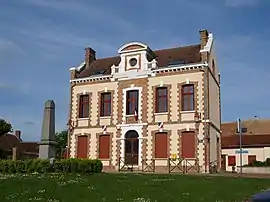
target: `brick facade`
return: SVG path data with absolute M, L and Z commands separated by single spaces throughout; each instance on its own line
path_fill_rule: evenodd
M 196 51 L 200 50 L 200 45 L 181 50 L 175 49 L 179 54 L 165 50 L 153 52 L 143 44 L 134 44 L 124 46 L 118 52 L 123 55 L 118 59 L 117 57 L 97 60 L 86 69 L 80 70 L 77 75 L 85 75 L 92 72 L 91 66 L 95 66 L 96 70 L 108 67 L 103 75 L 98 78 L 90 77 L 86 77 L 84 82 L 82 79 L 75 81 L 71 88 L 71 101 L 70 118 L 76 120 L 75 127 L 71 130 L 69 138 L 70 156 L 75 158 L 76 152 L 77 135 L 86 134 L 91 137 L 89 144 L 90 146 L 89 157 L 94 158 L 98 158 L 98 153 L 99 135 L 103 134 L 101 126 L 106 122 L 107 129 L 104 133 L 109 134 L 111 146 L 110 159 L 104 161 L 104 170 L 117 170 L 124 165 L 119 164 L 120 157 L 125 157 L 125 134 L 131 130 L 135 130 L 138 134 L 138 145 L 132 145 L 133 149 L 138 146 L 138 156 L 139 160 L 138 165 L 135 165 L 136 169 L 142 169 L 143 162 L 155 159 L 155 134 L 161 131 L 166 132 L 168 136 L 168 157 L 171 158 L 174 154 L 178 158 L 182 158 L 181 147 L 181 136 L 183 131 L 193 131 L 195 134 L 195 142 L 189 144 L 195 144 L 196 152 L 194 161 L 199 162 L 200 172 L 204 172 L 208 170 L 210 146 L 207 140 L 210 135 L 210 128 L 215 128 L 217 132 L 221 128 L 211 122 L 210 110 L 215 113 L 220 109 L 213 109 L 209 108 L 210 102 L 209 103 L 210 95 L 220 97 L 220 94 L 215 95 L 210 91 L 208 79 L 211 75 L 204 66 L 203 62 L 201 66 L 174 67 L 170 70 L 162 70 L 154 72 L 148 68 L 151 65 L 147 58 L 155 58 L 155 54 L 160 54 L 156 59 L 158 64 L 162 67 L 166 67 L 168 60 L 164 57 L 172 55 L 174 59 L 180 54 L 186 54 L 186 60 L 191 62 L 197 63 L 208 59 L 204 56 L 198 58 L 194 52 L 194 58 L 191 58 L 189 51 Z M 194 110 L 183 112 L 181 107 L 182 99 L 181 89 L 184 84 L 194 84 Z M 126 115 L 126 93 L 130 90 L 139 90 L 138 107 L 138 120 L 136 120 L 134 115 Z M 156 113 L 155 109 L 156 105 L 156 89 L 159 87 L 167 87 L 167 112 L 161 113 Z M 100 116 L 100 100 L 102 92 L 110 92 L 112 101 L 111 106 L 111 116 L 103 120 Z M 86 120 L 82 120 L 78 117 L 79 97 L 82 93 L 89 94 L 89 116 Z M 168 172 L 168 164 L 169 160 L 162 161 L 162 160 L 155 160 L 155 169 Z M 127 66 L 128 60 L 133 54 L 138 60 L 139 68 L 133 69 Z M 201 43 L 205 46 L 207 42 L 208 32 L 201 32 Z M 200 113 L 199 120 L 195 121 L 195 114 Z M 110 67 L 116 69 L 118 73 L 109 71 Z M 76 74 L 72 72 L 71 77 L 76 80 Z M 159 123 L 163 124 L 162 130 L 159 127 Z M 216 148 L 217 154 L 220 149 Z

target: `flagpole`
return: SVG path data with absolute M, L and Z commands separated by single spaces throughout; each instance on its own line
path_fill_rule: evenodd
M 239 134 L 239 140 L 240 154 L 240 176 L 242 176 L 242 132 L 241 119 L 238 119 L 237 122 L 237 126 Z

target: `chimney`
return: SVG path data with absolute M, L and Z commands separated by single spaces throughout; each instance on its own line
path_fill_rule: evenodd
M 201 48 L 202 50 L 204 48 L 208 40 L 208 31 L 205 29 L 199 31 L 200 33 Z
M 21 139 L 21 131 L 17 130 L 15 132 L 15 136 L 19 139 Z
M 88 47 L 86 48 L 85 49 L 85 59 L 86 67 L 90 66 L 91 63 L 96 60 L 96 53 L 92 48 Z

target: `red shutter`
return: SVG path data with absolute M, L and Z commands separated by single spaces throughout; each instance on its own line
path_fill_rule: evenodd
M 195 141 L 196 141 L 195 132 L 191 132 L 193 131 L 189 132 L 183 132 L 181 138 L 182 158 L 195 158 L 196 156 L 196 145 L 197 145 Z
M 99 158 L 102 159 L 109 159 L 110 157 L 110 135 L 100 135 L 99 138 Z
M 155 136 L 155 158 L 168 158 L 168 137 L 167 133 L 156 133 Z
M 236 160 L 235 156 L 228 156 L 228 166 L 236 166 Z
M 248 164 L 251 164 L 256 161 L 256 155 L 248 155 Z
M 87 158 L 88 156 L 88 146 L 89 148 L 88 140 L 88 136 L 78 136 L 77 149 L 77 158 Z

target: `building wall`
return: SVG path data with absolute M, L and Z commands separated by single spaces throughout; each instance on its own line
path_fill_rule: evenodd
M 208 98 L 210 99 L 207 99 L 209 111 L 208 114 L 209 124 L 210 150 L 210 156 L 209 163 L 214 162 L 216 162 L 218 166 L 220 166 L 221 150 L 221 141 L 217 141 L 218 137 L 220 140 L 221 120 L 221 115 L 220 94 L 219 72 L 215 55 L 215 53 L 213 50 L 214 46 L 212 46 L 212 48 L 208 58 L 209 69 L 207 77 L 208 79 Z
M 195 83 L 196 110 L 201 112 L 203 109 L 203 102 L 202 98 L 203 90 L 202 86 L 203 74 L 201 71 L 190 73 L 183 73 L 171 75 L 141 79 L 135 79 L 126 81 L 98 83 L 75 86 L 72 92 L 72 110 L 71 117 L 77 120 L 77 124 L 71 136 L 71 148 L 70 153 L 71 157 L 76 157 L 76 137 L 79 135 L 89 135 L 89 158 L 97 158 L 97 134 L 102 132 L 101 125 L 107 125 L 108 129 L 108 133 L 112 133 L 112 156 L 111 165 L 117 166 L 118 157 L 123 156 L 123 144 L 119 138 L 124 138 L 124 134 L 128 130 L 134 129 L 134 126 L 121 127 L 117 130 L 116 124 L 128 123 L 122 118 L 125 116 L 124 103 L 125 98 L 124 93 L 125 89 L 141 88 L 141 106 L 139 110 L 139 115 L 142 119 L 142 123 L 146 123 L 147 125 L 138 129 L 144 139 L 140 140 L 140 151 L 146 153 L 141 155 L 139 161 L 143 158 L 149 159 L 153 159 L 153 132 L 158 132 L 158 122 L 164 122 L 164 130 L 170 131 L 170 155 L 176 154 L 179 158 L 179 131 L 192 130 L 198 128 L 197 139 L 203 139 L 203 123 L 195 127 L 194 116 L 194 111 L 185 112 L 181 112 L 181 85 L 188 83 Z M 105 91 L 113 91 L 113 104 L 112 122 L 107 122 L 103 119 L 99 119 L 98 106 L 99 99 L 98 94 Z M 154 113 L 154 104 L 155 102 L 154 89 L 160 86 L 170 86 L 169 98 L 169 113 Z M 78 103 L 79 95 L 84 93 L 90 95 L 90 119 L 87 118 L 77 119 L 78 113 Z M 202 168 L 204 165 L 204 145 L 202 142 L 197 145 L 199 163 Z M 163 166 L 167 165 L 167 161 L 158 160 L 158 164 Z M 117 146 L 121 153 L 117 157 Z M 103 162 L 105 166 L 109 162 Z
M 163 131 L 168 133 L 169 137 L 169 157 L 176 155 L 177 158 L 181 157 L 181 132 L 186 131 L 194 131 L 198 139 L 202 139 L 202 133 L 197 133 L 197 127 L 199 132 L 202 127 L 202 125 L 199 126 L 194 123 L 186 124 L 165 124 Z M 134 126 L 131 128 L 139 132 L 139 167 L 142 167 L 141 160 L 143 159 L 148 161 L 154 158 L 154 133 L 159 132 L 158 125 L 149 125 L 145 128 L 142 126 Z M 119 157 L 124 157 L 124 136 L 126 132 L 131 129 L 128 127 L 122 127 L 120 130 L 115 127 L 107 127 L 107 134 L 110 134 L 112 137 L 110 156 L 110 160 L 102 160 L 104 166 L 112 166 L 116 169 L 118 169 L 118 163 Z M 81 135 L 88 135 L 89 139 L 88 138 L 89 147 L 88 154 L 88 158 L 98 158 L 98 136 L 103 133 L 100 128 L 76 128 L 71 136 L 70 155 L 72 158 L 76 158 L 77 137 Z M 197 157 L 202 172 L 204 172 L 204 147 L 203 143 L 197 142 Z M 156 166 L 167 166 L 167 159 L 156 159 Z M 192 163 L 192 159 L 190 162 Z
M 149 78 L 147 63 L 139 68 L 143 70 L 137 74 L 142 78 L 136 78 L 137 71 L 128 72 L 121 76 L 110 80 L 102 80 L 90 83 L 78 83 L 71 87 L 71 119 L 75 121 L 75 127 L 70 137 L 70 157 L 76 157 L 76 143 L 78 135 L 88 135 L 89 139 L 89 158 L 97 158 L 98 139 L 98 134 L 102 133 L 102 126 L 107 124 L 107 131 L 112 137 L 111 161 L 107 162 L 103 162 L 105 166 L 110 166 L 117 167 L 118 159 L 124 155 L 124 135 L 129 130 L 136 130 L 139 135 L 139 166 L 142 159 L 150 159 L 154 158 L 153 147 L 154 134 L 159 131 L 158 123 L 163 121 L 164 125 L 163 130 L 169 134 L 170 139 L 169 154 L 181 157 L 179 144 L 181 143 L 180 132 L 192 130 L 197 134 L 197 157 L 202 170 L 207 171 L 209 162 L 217 160 L 217 150 L 218 146 L 215 140 L 219 137 L 220 123 L 220 114 L 219 89 L 218 85 L 213 78 L 218 77 L 218 69 L 216 69 L 214 77 L 208 74 L 206 90 L 204 87 L 204 74 L 201 68 L 192 68 L 179 71 L 166 71 L 153 74 Z M 184 84 L 194 84 L 195 96 L 195 110 L 193 111 L 181 111 L 181 86 Z M 134 120 L 134 115 L 126 116 L 125 112 L 126 102 L 126 90 L 139 89 L 139 101 L 138 122 Z M 163 86 L 168 86 L 168 112 L 164 113 L 155 113 L 155 88 Z M 111 117 L 99 118 L 99 111 L 100 93 L 108 91 L 113 93 L 112 107 L 113 109 Z M 83 94 L 89 94 L 90 98 L 90 114 L 89 118 L 78 119 L 78 106 L 79 96 Z M 207 122 L 195 123 L 194 118 L 195 112 L 201 113 L 201 118 Z M 119 65 L 119 72 L 123 72 L 123 70 L 126 59 L 121 56 L 122 60 Z M 167 161 L 160 160 L 157 165 L 162 166 L 167 165 Z M 210 66 L 211 70 L 210 60 L 214 60 L 214 57 L 210 50 L 209 56 Z M 205 136 L 209 133 L 210 145 Z M 138 57 L 142 57 L 143 52 L 139 52 Z M 206 114 L 203 113 L 206 106 Z M 209 55 L 204 52 L 204 56 Z M 144 58 L 142 61 L 147 62 Z
M 259 161 L 264 161 L 268 158 L 270 158 L 270 147 L 261 147 L 257 148 L 243 148 L 243 151 L 249 153 L 243 153 L 242 156 L 242 165 L 244 165 L 248 164 L 248 156 L 251 155 L 256 155 L 256 160 Z M 241 149 L 237 148 L 232 148 L 234 149 L 222 149 L 222 155 L 226 155 L 226 171 L 232 171 L 232 166 L 229 166 L 228 163 L 228 156 L 235 156 L 236 160 L 236 166 L 240 166 L 240 154 L 239 154 L 235 151 L 239 151 Z
M 181 85 L 188 83 L 194 83 L 195 85 L 196 98 L 195 101 L 197 101 L 195 104 L 196 109 L 201 112 L 203 108 L 202 103 L 202 78 L 203 73 L 199 71 L 200 72 L 188 73 L 184 73 L 180 74 L 155 77 L 150 78 L 149 81 L 148 92 L 149 90 L 148 97 L 148 103 L 147 110 L 148 108 L 147 119 L 148 123 L 164 121 L 163 122 L 182 122 L 194 120 L 194 112 L 181 112 L 181 97 L 178 95 L 181 95 Z M 169 106 L 169 120 L 165 115 L 168 113 L 154 113 L 155 108 L 153 100 L 155 100 L 155 96 L 154 93 L 153 88 L 158 87 L 165 86 L 170 84 L 170 92 L 169 99 L 170 97 Z

